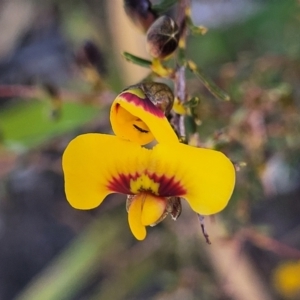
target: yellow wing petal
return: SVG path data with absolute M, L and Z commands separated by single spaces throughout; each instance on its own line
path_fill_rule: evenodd
M 159 142 L 169 143 L 178 142 L 178 139 L 175 133 L 163 112 L 152 103 L 139 88 L 132 88 L 121 93 L 114 101 L 111 108 L 110 119 L 113 130 L 116 135 L 124 139 L 139 143 L 140 145 L 144 145 L 156 139 Z
M 227 204 L 234 188 L 235 178 L 234 167 L 228 158 L 220 152 L 192 147 L 178 143 L 168 144 L 159 144 L 152 150 L 145 149 L 134 143 L 120 139 L 114 136 L 95 134 L 86 134 L 75 138 L 68 146 L 63 156 L 63 167 L 65 178 L 65 189 L 68 201 L 76 208 L 89 209 L 98 206 L 109 193 L 117 192 L 125 194 L 135 194 L 146 192 L 160 197 L 179 196 L 185 197 L 195 211 L 201 214 L 213 214 L 223 209 Z
M 232 194 L 235 183 L 235 170 L 233 164 L 225 155 L 220 152 L 212 150 L 193 147 L 182 144 L 177 144 L 169 145 L 159 144 L 154 147 L 151 164 L 148 169 L 148 173 L 155 173 L 156 177 L 160 177 L 160 185 L 158 194 L 161 196 L 182 196 L 188 201 L 192 209 L 200 214 L 207 215 L 216 213 L 225 208 Z M 170 178 L 167 180 L 163 179 Z
M 107 195 L 114 192 L 118 192 L 126 194 L 131 194 L 130 187 L 130 182 L 139 171 L 144 170 L 150 156 L 150 151 L 141 147 L 137 144 L 126 141 L 114 136 L 99 134 L 85 134 L 77 137 L 69 143 L 64 153 L 62 162 L 65 181 L 65 190 L 67 199 L 73 207 L 80 209 L 90 209 L 99 205 Z

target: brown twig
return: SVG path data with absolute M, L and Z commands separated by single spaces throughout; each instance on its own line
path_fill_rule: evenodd
M 206 243 L 210 245 L 211 243 L 210 238 L 209 240 L 209 236 L 206 230 L 204 222 L 204 216 L 203 216 L 199 214 L 197 214 L 199 219 L 200 224 L 203 236 L 205 237 Z
M 43 88 L 36 86 L 14 85 L 0 85 L 0 101 L 2 99 L 1 98 L 10 97 L 18 97 L 26 99 L 27 98 L 39 98 L 46 94 L 46 90 Z M 81 99 L 86 95 L 65 90 L 60 90 L 60 94 L 64 100 L 68 101 L 69 102 L 75 102 Z
M 252 228 L 246 228 L 241 230 L 238 234 L 238 236 L 248 240 L 258 247 L 275 253 L 280 256 L 290 258 L 296 259 L 300 259 L 300 250 L 297 249 L 287 245 L 273 238 L 267 236 L 263 234 Z
M 241 252 L 237 256 L 237 251 L 239 248 L 237 244 L 237 240 L 228 238 L 223 222 L 218 218 L 217 222 L 210 222 L 208 228 L 211 235 L 214 236 L 214 241 L 210 247 L 205 248 L 221 284 L 223 292 L 231 299 L 238 300 L 242 299 L 245 300 L 253 300 L 260 299 L 269 300 L 273 299 L 269 291 L 267 286 L 263 284 L 259 273 L 255 268 L 250 258 L 245 252 Z
M 25 100 L 29 100 L 32 98 L 40 99 L 46 95 L 50 96 L 45 89 L 45 88 L 37 86 L 12 85 L 11 85 L 0 85 L 0 99 L 8 97 L 17 97 L 21 98 Z M 68 90 L 60 89 L 59 94 L 60 98 L 65 102 L 80 102 L 84 103 L 89 98 L 94 98 L 93 104 L 106 104 L 111 102 L 114 96 L 113 93 L 109 92 L 108 90 L 104 90 L 100 92 L 94 93 L 93 92 L 89 93 L 83 93 L 70 91 Z
M 186 22 L 186 11 L 190 6 L 190 0 L 180 0 L 178 4 L 178 12 L 176 20 L 179 27 L 180 35 L 179 47 L 178 51 L 177 60 L 177 65 L 174 77 L 174 95 L 177 100 L 181 103 L 187 102 L 186 72 L 186 68 L 184 59 L 185 57 L 185 48 L 187 35 Z M 184 116 L 175 114 L 173 116 L 173 124 L 176 130 L 181 138 L 185 139 L 186 135 L 185 127 L 184 122 Z
M 36 87 L 32 87 L 20 85 L 0 85 L 0 100 L 1 98 L 10 97 L 15 97 L 30 98 L 35 97 L 41 94 L 41 90 Z

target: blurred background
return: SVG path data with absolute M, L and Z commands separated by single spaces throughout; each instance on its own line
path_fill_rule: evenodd
M 199 105 L 193 111 L 201 144 L 225 152 L 235 163 L 238 169 L 236 189 L 228 207 L 219 215 L 205 219 L 205 225 L 212 244 L 208 245 L 202 235 L 198 217 L 183 202 L 183 213 L 177 222 L 168 219 L 148 231 L 146 241 L 137 242 L 129 231 L 124 197 L 112 195 L 98 208 L 91 211 L 78 211 L 70 207 L 64 196 L 61 156 L 68 142 L 78 134 L 86 132 L 111 133 L 108 114 L 110 103 L 122 89 L 145 78 L 150 71 L 125 61 L 121 54 L 124 51 L 149 59 L 145 46 L 145 35 L 137 30 L 125 15 L 122 0 L 102 1 L 98 0 L 68 1 L 0 0 L 0 300 L 20 299 L 25 300 L 93 300 L 110 299 L 203 300 L 300 299 L 300 34 L 300 3 L 296 0 L 191 0 L 192 17 L 195 24 L 206 26 L 209 32 L 202 36 L 189 36 L 186 55 L 232 97 L 228 103 L 214 98 L 193 75 L 188 73 L 187 83 L 189 95 L 200 97 Z M 176 16 L 176 6 L 168 14 Z

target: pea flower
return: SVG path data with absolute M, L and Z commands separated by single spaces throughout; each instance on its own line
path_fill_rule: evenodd
M 64 152 L 62 161 L 65 180 L 65 190 L 68 202 L 76 209 L 91 209 L 100 205 L 107 195 L 114 193 L 119 193 L 130 196 L 130 201 L 128 207 L 128 222 L 133 235 L 139 240 L 143 240 L 146 236 L 146 226 L 156 225 L 169 211 L 170 198 L 175 197 L 181 197 L 185 199 L 193 210 L 202 215 L 214 214 L 222 210 L 227 204 L 233 191 L 235 180 L 235 171 L 232 163 L 225 155 L 218 151 L 193 147 L 176 142 L 156 144 L 152 149 L 146 149 L 140 145 L 140 141 L 129 141 L 115 136 L 92 133 L 80 135 L 71 141 Z M 130 106 L 132 99 L 124 95 L 116 103 L 121 106 L 113 108 L 113 113 L 122 116 L 127 116 L 130 121 L 142 128 L 148 127 L 154 130 L 154 135 L 161 137 L 158 129 L 150 121 L 152 117 L 150 111 L 145 104 L 142 111 L 140 106 Z M 144 116 L 138 118 L 144 120 L 144 124 L 133 117 L 138 110 Z M 129 132 L 133 128 L 126 127 L 124 130 Z M 135 136 L 138 137 L 139 132 L 134 132 Z M 137 96 L 136 91 L 133 96 Z

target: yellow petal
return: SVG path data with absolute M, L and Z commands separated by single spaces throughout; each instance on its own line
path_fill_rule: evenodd
M 300 294 L 300 261 L 286 261 L 281 264 L 276 268 L 274 273 L 273 276 L 274 285 L 279 292 L 286 298 L 291 299 L 296 299 L 296 296 Z
M 178 142 L 178 139 L 175 133 L 163 112 L 152 103 L 139 88 L 132 88 L 121 93 L 114 101 L 111 108 L 110 119 L 114 133 L 121 138 L 129 140 L 144 145 L 156 139 L 159 142 L 169 143 Z
M 159 197 L 153 195 L 148 193 L 142 193 L 140 197 L 144 197 L 142 209 L 141 222 L 143 225 L 148 226 L 157 222 L 158 221 L 165 211 L 167 202 L 166 199 Z
M 159 144 L 154 147 L 151 164 L 148 168 L 148 174 L 155 173 L 155 177 L 160 183 L 158 191 L 158 195 L 163 196 L 182 196 L 188 201 L 192 209 L 200 214 L 207 215 L 216 213 L 225 208 L 232 194 L 235 183 L 235 170 L 233 164 L 225 155 L 220 152 L 212 150 L 193 147 L 179 143 L 171 145 Z
M 181 115 L 185 115 L 187 114 L 187 110 L 179 100 L 176 96 L 175 98 L 173 108 L 173 109 L 176 113 Z
M 155 73 L 161 77 L 167 77 L 167 78 L 173 75 L 174 71 L 173 69 L 165 67 L 162 63 L 160 59 L 156 58 L 155 57 L 152 61 L 151 70 Z
M 135 239 L 141 240 L 145 239 L 146 235 L 146 229 L 144 225 L 142 223 L 142 218 L 141 220 L 142 214 L 142 208 L 144 199 L 144 195 L 142 194 L 138 194 L 140 195 L 135 196 L 129 208 L 128 213 L 128 218 L 129 226 L 132 232 L 132 234 L 137 238 Z
M 197 148 L 178 143 L 168 144 L 158 144 L 151 150 L 140 147 L 138 144 L 123 140 L 114 136 L 95 134 L 86 134 L 75 138 L 68 146 L 63 156 L 63 167 L 65 178 L 65 189 L 68 201 L 76 208 L 89 209 L 98 206 L 109 193 L 117 192 L 125 194 L 136 194 L 146 191 L 160 197 L 180 196 L 186 198 L 193 210 L 204 215 L 216 213 L 223 209 L 227 204 L 231 196 L 235 182 L 235 173 L 233 165 L 227 157 L 218 151 Z M 145 224 L 150 223 L 145 220 Z
M 126 141 L 113 136 L 101 134 L 85 134 L 77 137 L 69 143 L 64 153 L 62 162 L 65 181 L 65 190 L 67 199 L 73 207 L 80 209 L 90 209 L 99 205 L 108 194 L 115 192 L 120 192 L 126 194 L 130 194 L 130 182 L 131 178 L 136 176 L 137 172 L 144 170 L 150 156 L 150 151 L 141 147 L 137 144 Z

